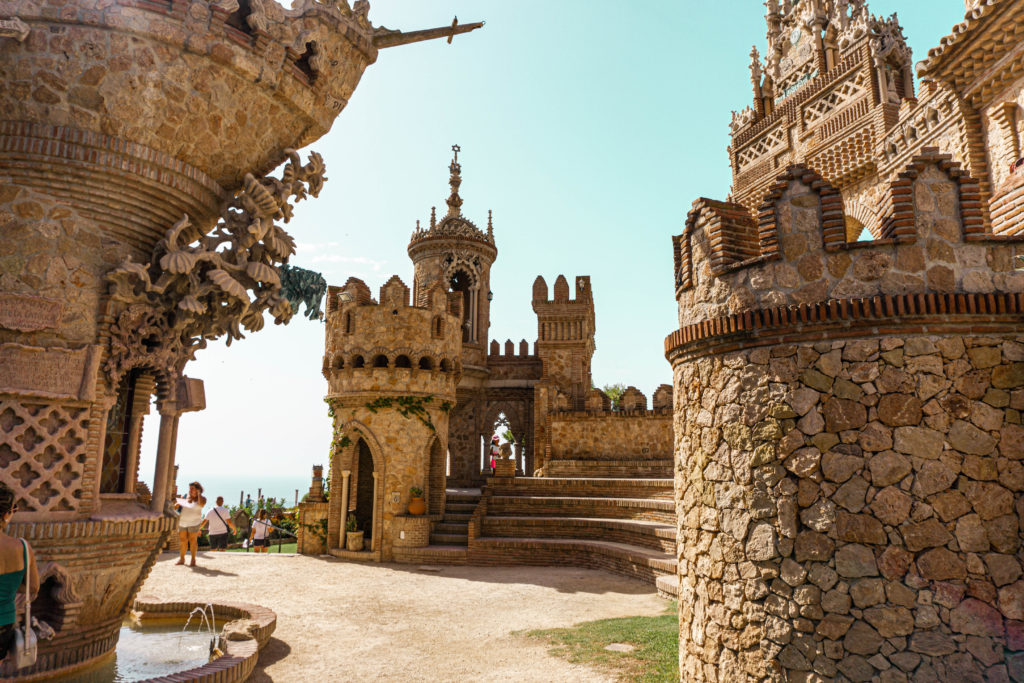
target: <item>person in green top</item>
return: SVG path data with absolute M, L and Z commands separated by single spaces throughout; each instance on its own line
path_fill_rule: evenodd
M 24 591 L 26 566 L 28 570 L 29 600 L 34 599 L 39 590 L 39 580 L 34 555 L 29 545 L 7 534 L 7 529 L 14 514 L 17 510 L 15 492 L 8 486 L 0 481 L 0 660 L 6 657 L 10 651 L 18 621 L 18 614 L 15 601 L 17 593 Z

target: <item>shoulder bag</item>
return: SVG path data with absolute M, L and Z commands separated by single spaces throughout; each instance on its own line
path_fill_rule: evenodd
M 20 539 L 23 546 L 25 573 L 24 583 L 25 587 L 25 606 L 24 629 L 15 629 L 15 637 L 11 652 L 12 660 L 17 669 L 23 669 L 31 666 L 36 663 L 38 652 L 38 641 L 37 636 L 31 626 L 31 599 L 29 585 L 29 572 L 28 549 L 27 543 L 24 539 Z

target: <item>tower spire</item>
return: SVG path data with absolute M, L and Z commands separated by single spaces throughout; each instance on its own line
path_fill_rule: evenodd
M 459 145 L 456 144 L 452 146 L 453 154 L 453 159 L 450 165 L 450 177 L 449 181 L 451 188 L 451 193 L 448 199 L 446 200 L 449 208 L 448 215 L 450 217 L 461 216 L 461 210 L 462 200 L 458 192 L 461 182 L 461 166 L 458 162 L 458 154 L 461 149 Z

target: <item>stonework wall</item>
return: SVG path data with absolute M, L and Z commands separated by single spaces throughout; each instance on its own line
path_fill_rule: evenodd
M 673 447 L 673 421 L 670 411 L 637 411 L 596 413 L 584 412 L 554 413 L 551 417 L 550 426 L 551 460 L 644 460 L 669 458 Z
M 676 365 L 676 441 L 683 458 L 677 464 L 682 680 L 822 680 L 1000 680 L 1024 672 L 1024 572 L 1020 555 L 1024 518 L 1024 337 L 916 335 L 777 345 L 698 359 Z

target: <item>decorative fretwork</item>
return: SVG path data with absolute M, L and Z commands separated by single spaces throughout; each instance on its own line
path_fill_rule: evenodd
M 818 74 L 817 67 L 813 61 L 809 61 L 797 68 L 796 68 L 784 79 L 780 81 L 777 87 L 778 94 L 775 99 L 776 105 L 792 94 L 802 86 L 815 78 Z
M 57 404 L 35 403 L 11 400 L 0 400 L 0 479 L 17 491 L 19 510 L 36 512 L 68 512 L 76 510 L 80 502 L 89 418 L 88 408 Z
M 106 276 L 111 285 L 109 316 L 112 320 L 110 352 L 104 369 L 114 382 L 131 368 L 146 367 L 170 377 L 178 375 L 185 363 L 210 340 L 226 335 L 228 344 L 244 337 L 241 330 L 258 331 L 264 324 L 264 313 L 270 311 L 277 324 L 289 322 L 293 309 L 282 293 L 278 270 L 296 250 L 294 240 L 276 221 L 288 222 L 292 216 L 292 202 L 318 195 L 325 180 L 323 159 L 314 152 L 304 167 L 295 150 L 285 150 L 288 158 L 281 178 L 245 176 L 242 189 L 227 204 L 217 225 L 206 235 L 191 223 L 187 215 L 177 222 L 157 244 L 149 264 L 134 263 L 130 259 Z M 131 329 L 131 325 L 143 325 L 145 329 Z
M 859 99 L 867 93 L 867 87 L 865 71 L 861 70 L 854 77 L 843 82 L 832 89 L 825 95 L 805 105 L 803 112 L 804 121 L 807 126 L 811 126 L 829 117 Z
M 751 164 L 766 155 L 784 148 L 787 140 L 787 128 L 779 126 L 760 137 L 760 138 L 738 153 L 737 158 L 738 170 L 743 171 Z

